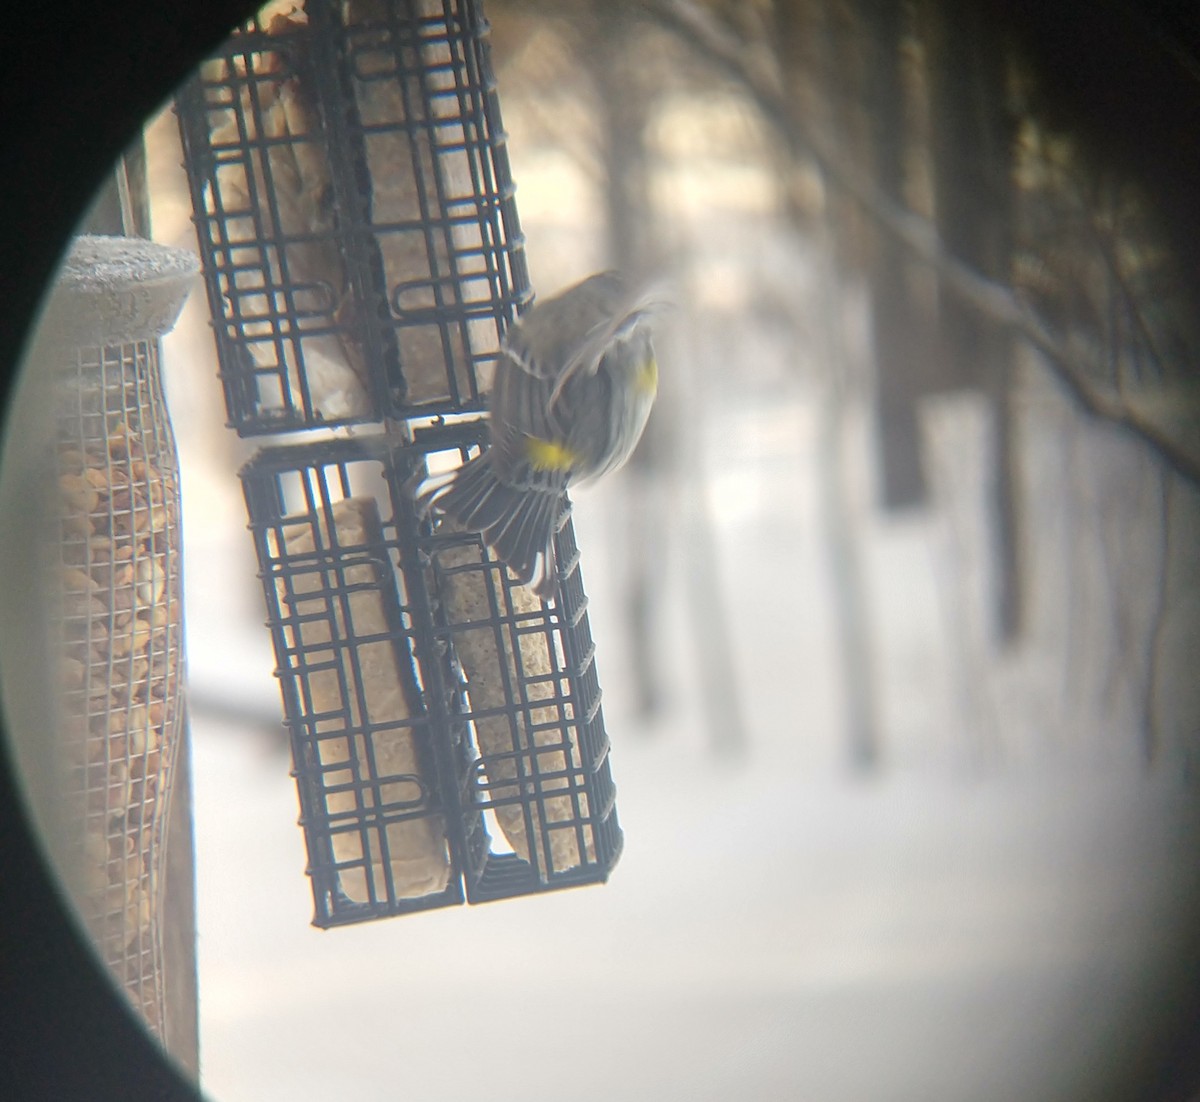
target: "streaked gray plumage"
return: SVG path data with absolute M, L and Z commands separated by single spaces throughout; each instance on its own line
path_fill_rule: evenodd
M 658 374 L 651 339 L 651 321 L 663 302 L 648 296 L 633 296 L 618 272 L 596 274 L 528 310 L 505 335 L 490 402 L 490 447 L 457 471 L 425 480 L 417 492 L 422 509 L 434 506 L 468 531 L 476 531 L 523 584 L 532 584 L 543 598 L 553 594 L 556 577 L 553 539 L 567 486 L 613 471 L 626 461 L 642 435 L 655 395 Z

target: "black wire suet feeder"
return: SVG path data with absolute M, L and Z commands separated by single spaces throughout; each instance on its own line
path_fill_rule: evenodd
M 465 902 L 478 902 L 606 880 L 621 850 L 595 660 L 568 506 L 557 534 L 559 589 L 551 603 L 516 583 L 476 536 L 417 516 L 410 487 L 426 473 L 456 467 L 484 446 L 486 396 L 504 330 L 531 297 L 483 17 L 474 0 L 307 1 L 301 10 L 249 22 L 179 92 L 177 108 L 230 425 L 243 436 L 305 433 L 265 448 L 241 471 L 289 729 L 318 926 L 338 925 Z

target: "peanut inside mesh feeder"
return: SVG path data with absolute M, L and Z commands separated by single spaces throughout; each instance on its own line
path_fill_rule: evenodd
M 177 452 L 161 389 L 157 339 L 174 325 L 198 265 L 191 254 L 133 239 L 81 236 L 70 251 L 43 315 L 32 362 L 53 373 L 56 428 L 53 452 L 56 480 L 51 607 L 61 697 L 57 710 L 72 883 L 83 920 L 96 941 L 100 955 L 152 1031 L 166 1040 L 163 928 L 166 832 L 176 759 L 183 736 L 181 688 L 183 673 L 180 505 Z

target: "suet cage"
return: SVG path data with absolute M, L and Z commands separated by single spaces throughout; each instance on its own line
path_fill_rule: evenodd
M 496 93 L 485 42 L 486 25 L 475 2 L 307 0 L 302 9 L 255 19 L 233 36 L 176 98 L 183 143 L 230 419 L 242 435 L 481 410 L 503 328 L 530 293 Z
M 557 532 L 558 591 L 550 602 L 517 585 L 476 536 L 417 515 L 412 488 L 424 474 L 456 467 L 486 444 L 483 411 L 503 332 L 531 297 L 483 15 L 474 0 L 309 1 L 273 15 L 266 9 L 237 32 L 178 95 L 176 102 L 230 425 L 247 438 L 281 433 L 241 471 L 290 736 L 318 926 L 332 926 L 464 902 L 479 902 L 608 879 L 621 847 L 595 661 L 568 501 Z

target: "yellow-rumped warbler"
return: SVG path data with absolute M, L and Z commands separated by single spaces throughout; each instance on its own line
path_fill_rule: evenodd
M 552 298 L 535 304 L 511 327 L 503 340 L 490 402 L 490 447 L 458 470 L 426 479 L 418 489 L 418 503 L 423 511 L 434 505 L 466 530 L 481 533 L 487 545 L 508 565 L 522 584 L 531 584 L 543 598 L 553 594 L 556 577 L 553 539 L 567 485 L 614 471 L 628 459 L 643 432 L 657 390 L 657 366 L 651 342 L 651 320 L 666 303 L 652 295 L 633 295 L 620 273 L 609 271 L 589 277 Z

